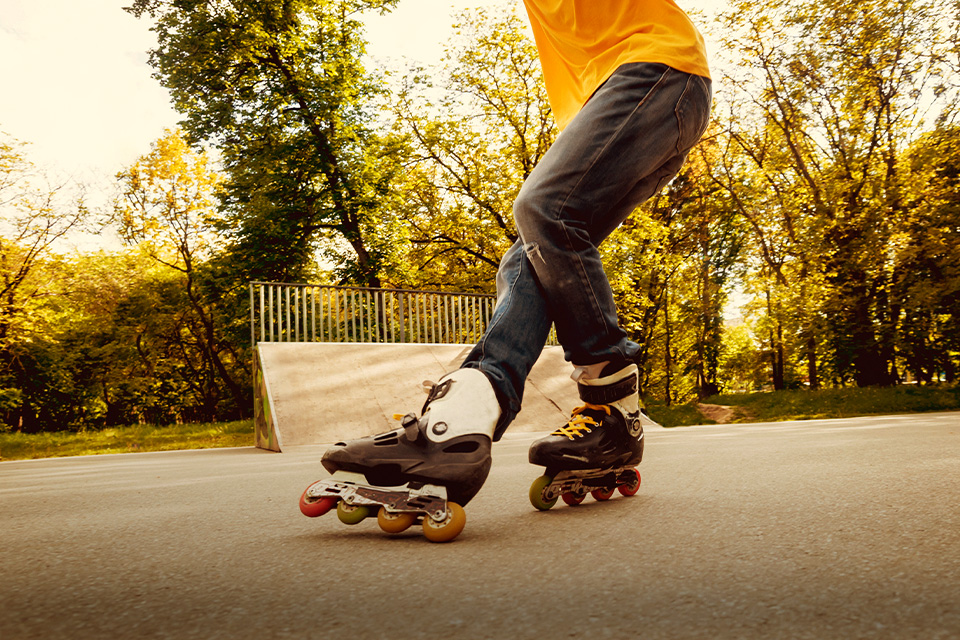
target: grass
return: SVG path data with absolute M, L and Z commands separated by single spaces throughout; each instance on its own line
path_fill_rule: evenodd
M 852 417 L 870 415 L 960 410 L 960 386 L 950 385 L 923 386 L 915 385 L 905 385 L 891 388 L 842 388 L 813 391 L 801 390 L 751 393 L 747 394 L 723 394 L 709 398 L 706 403 L 731 407 L 735 411 L 729 422 L 765 422 Z M 665 426 L 682 426 L 714 423 L 702 414 L 696 403 L 667 407 L 652 402 L 649 410 L 652 418 Z
M 30 434 L 14 432 L 0 433 L 0 460 L 13 460 L 100 454 L 244 446 L 252 446 L 254 441 L 254 428 L 252 419 L 226 423 L 187 424 L 163 426 L 139 425 L 76 432 L 53 432 Z
M 671 427 L 708 424 L 713 422 L 704 417 L 697 407 L 696 403 L 668 406 L 652 401 L 645 401 L 646 408 L 651 418 L 659 424 L 665 427 Z

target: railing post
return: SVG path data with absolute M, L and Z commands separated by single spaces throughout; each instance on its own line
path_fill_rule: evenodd
M 268 287 L 269 297 L 269 341 L 274 342 L 274 287 L 275 286 L 271 285 Z
M 293 288 L 294 294 L 294 303 L 293 301 L 294 309 L 294 342 L 300 342 L 300 294 L 301 290 L 298 286 Z
M 264 296 L 265 296 L 263 284 L 258 285 L 259 293 L 259 314 L 260 336 L 260 341 L 265 341 L 265 320 L 264 316 L 265 310 Z
M 251 349 L 255 347 L 256 342 L 255 340 L 254 299 L 254 284 L 251 282 L 249 286 L 250 321 L 250 327 Z

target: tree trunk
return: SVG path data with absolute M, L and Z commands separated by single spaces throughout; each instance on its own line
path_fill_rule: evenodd
M 774 390 L 784 390 L 784 352 L 782 342 L 782 327 L 779 321 L 776 321 L 776 335 L 771 327 L 769 337 L 771 358 L 772 380 L 774 386 Z M 767 313 L 772 323 L 775 319 L 775 315 L 773 311 L 770 291 L 768 287 L 766 291 Z
M 664 310 L 665 334 L 665 362 L 666 372 L 665 395 L 665 402 L 666 406 L 672 406 L 671 388 L 672 374 L 672 367 L 673 365 L 671 351 L 671 332 L 669 312 L 669 295 L 668 290 L 665 286 L 664 299 L 665 299 Z
M 808 334 L 806 340 L 806 354 L 809 389 L 816 390 L 820 388 L 818 373 L 818 368 L 816 350 L 816 342 L 812 333 L 812 330 L 808 330 Z

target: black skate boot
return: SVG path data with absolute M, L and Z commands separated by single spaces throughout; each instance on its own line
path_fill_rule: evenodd
M 336 505 L 339 518 L 347 524 L 355 524 L 376 513 L 381 528 L 392 533 L 403 531 L 422 517 L 424 533 L 430 541 L 449 541 L 463 530 L 465 519 L 463 508 L 479 491 L 490 470 L 492 436 L 501 411 L 495 393 L 485 374 L 475 369 L 460 369 L 443 377 L 438 384 L 432 384 L 420 418 L 413 413 L 398 417 L 403 427 L 383 434 L 336 444 L 325 452 L 321 462 L 332 478 L 311 484 L 300 499 L 301 512 L 312 517 L 322 515 Z
M 641 462 L 644 446 L 642 420 L 652 422 L 641 413 L 638 389 L 638 370 L 636 364 L 630 364 L 612 373 L 604 370 L 600 377 L 593 379 L 582 376 L 578 379 L 579 395 L 585 404 L 575 409 L 568 424 L 534 442 L 529 451 L 529 460 L 532 464 L 546 467 L 546 473 L 534 482 L 530 490 L 531 504 L 542 511 L 552 508 L 560 496 L 570 506 L 580 504 L 588 492 L 597 500 L 608 500 L 618 488 L 623 495 L 632 496 L 638 491 L 641 479 L 636 467 Z

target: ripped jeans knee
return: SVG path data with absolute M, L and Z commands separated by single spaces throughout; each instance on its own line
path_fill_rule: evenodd
M 523 245 L 524 251 L 531 263 L 536 264 L 536 263 L 547 264 L 543 256 L 538 243 L 532 242 Z

